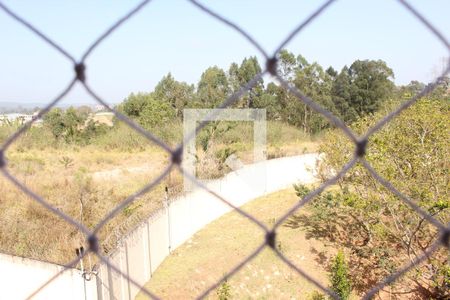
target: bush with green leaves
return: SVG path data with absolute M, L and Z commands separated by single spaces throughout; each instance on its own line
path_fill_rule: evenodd
M 92 120 L 86 121 L 84 126 L 80 131 L 79 135 L 80 139 L 84 144 L 88 144 L 92 143 L 92 141 L 100 136 L 105 135 L 109 130 L 108 126 L 104 124 L 101 124 L 91 119 Z
M 81 133 L 81 128 L 86 120 L 85 115 L 78 113 L 76 109 L 71 107 L 64 111 L 59 108 L 55 108 L 49 111 L 44 117 L 44 126 L 49 128 L 56 139 L 62 138 L 67 142 L 75 142 L 79 137 L 80 131 Z
M 133 93 L 125 99 L 124 102 L 119 105 L 118 110 L 128 116 L 136 120 L 140 125 L 149 130 L 153 129 L 167 122 L 174 120 L 176 112 L 174 108 L 166 101 L 157 99 L 150 93 L 141 93 L 133 94 Z
M 347 265 L 345 261 L 344 253 L 340 249 L 332 262 L 330 279 L 331 285 L 331 289 L 343 300 L 347 300 L 349 297 L 352 289 L 350 280 L 349 275 L 349 270 Z
M 372 283 L 378 281 L 387 276 L 404 264 L 415 260 L 439 238 L 438 230 L 368 173 L 362 165 L 356 165 L 338 183 L 339 189 L 333 196 L 332 205 L 327 208 L 327 216 L 321 216 L 322 221 L 326 218 L 333 218 L 333 226 L 332 233 L 326 237 L 335 236 L 334 240 L 342 246 L 350 247 L 352 264 L 351 269 L 356 289 L 365 290 Z M 414 203 L 443 224 L 450 223 L 449 171 L 450 167 L 449 155 L 450 145 L 450 102 L 422 99 L 389 122 L 379 131 L 370 138 L 365 158 L 380 175 Z M 440 249 L 396 283 L 399 289 L 415 286 L 422 296 L 428 298 L 438 298 L 449 294 L 444 277 L 447 258 L 444 249 Z M 320 166 L 320 174 L 325 179 L 338 170 L 351 158 L 354 152 L 354 144 L 344 137 L 340 131 L 329 132 L 320 150 L 325 154 Z M 364 118 L 351 125 L 354 131 L 360 134 L 365 132 L 394 107 L 388 107 L 383 111 Z M 322 209 L 317 209 L 314 213 L 315 217 L 320 216 L 327 205 L 326 199 L 321 198 L 313 201 L 313 205 L 322 205 Z M 316 222 L 317 230 L 325 225 Z M 394 293 L 397 286 L 392 286 Z
M 56 141 L 63 140 L 64 142 L 69 144 L 74 143 L 85 145 L 91 143 L 93 139 L 106 133 L 109 128 L 105 125 L 90 119 L 90 112 L 87 107 L 82 106 L 78 108 L 71 107 L 65 110 L 58 108 L 51 109 L 43 118 L 44 124 L 44 130 L 50 131 Z M 30 130 L 31 133 L 32 128 Z
M 311 189 L 306 186 L 307 185 L 301 184 L 294 184 L 294 188 L 296 192 L 296 195 L 301 198 L 305 197 L 309 192 L 310 194 Z

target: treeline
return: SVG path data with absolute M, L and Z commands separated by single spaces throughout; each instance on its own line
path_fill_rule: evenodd
M 316 62 L 308 62 L 303 56 L 294 54 L 286 50 L 282 50 L 279 55 L 278 70 L 281 77 L 313 100 L 330 111 L 348 124 L 357 121 L 360 117 L 373 114 L 388 102 L 400 102 L 413 96 L 425 88 L 425 84 L 415 81 L 405 86 L 394 86 L 394 71 L 382 60 L 356 60 L 349 67 L 345 66 L 339 71 L 329 67 L 325 69 Z M 131 94 L 120 104 L 116 107 L 119 111 L 132 118 L 145 128 L 154 132 L 163 139 L 174 139 L 179 137 L 183 108 L 215 108 L 233 94 L 238 91 L 263 70 L 256 57 L 244 58 L 240 64 L 232 63 L 226 71 L 216 66 L 208 67 L 202 74 L 198 82 L 194 84 L 178 81 L 169 73 L 161 79 L 153 91 Z M 297 127 L 307 134 L 315 134 L 330 127 L 327 119 L 304 104 L 291 93 L 274 81 L 265 82 L 262 78 L 230 107 L 234 108 L 266 108 L 268 120 L 282 122 Z M 115 126 L 111 129 L 88 118 L 89 112 L 85 107 L 64 109 L 54 108 L 44 117 L 44 129 L 50 131 L 55 140 L 66 143 L 89 144 L 96 138 L 107 133 L 113 137 L 119 126 Z M 450 77 L 442 78 L 438 86 L 428 98 L 449 101 Z
M 376 112 L 385 102 L 392 99 L 401 100 L 410 97 L 423 89 L 426 85 L 415 80 L 405 86 L 394 86 L 394 71 L 382 60 L 356 60 L 349 67 L 345 66 L 339 71 L 329 67 L 325 69 L 316 62 L 310 63 L 301 55 L 296 56 L 287 50 L 280 51 L 278 67 L 279 74 L 303 93 L 342 119 L 345 123 L 352 123 L 362 116 Z M 210 67 L 204 71 L 196 85 L 178 81 L 170 73 L 163 77 L 152 92 L 132 94 L 119 105 L 119 110 L 138 121 L 141 125 L 149 129 L 172 120 L 181 119 L 183 108 L 215 108 L 263 70 L 255 56 L 244 59 L 240 64 L 232 63 L 227 71 L 216 66 Z M 285 122 L 300 128 L 306 133 L 313 134 L 330 127 L 326 119 L 303 104 L 293 95 L 275 82 L 264 82 L 262 78 L 242 97 L 230 107 L 237 108 L 267 108 L 267 119 Z M 441 83 L 431 96 L 435 98 L 448 98 L 449 78 L 443 78 Z

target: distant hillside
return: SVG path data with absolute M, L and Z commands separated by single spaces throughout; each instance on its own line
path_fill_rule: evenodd
M 44 106 L 44 103 L 30 102 L 26 103 L 10 102 L 6 102 L 0 101 L 0 113 L 13 113 L 11 112 L 21 113 L 32 112 L 35 108 L 39 108 Z
M 25 102 L 1 101 L 0 99 L 0 114 L 11 113 L 31 113 L 44 107 L 49 102 Z M 94 104 L 86 104 L 85 102 L 73 103 L 68 103 L 62 102 L 61 104 L 57 104 L 56 107 L 65 108 L 72 106 L 77 107 L 86 105 L 94 109 L 98 105 Z

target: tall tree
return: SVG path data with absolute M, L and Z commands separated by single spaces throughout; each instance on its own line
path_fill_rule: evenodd
M 228 72 L 231 91 L 234 92 L 238 91 L 241 87 L 245 86 L 250 81 L 258 74 L 261 73 L 262 70 L 256 57 L 251 57 L 249 58 L 244 58 L 244 59 L 239 67 L 236 63 L 231 64 Z M 238 102 L 237 106 L 240 107 L 251 108 L 255 107 L 255 104 L 262 95 L 264 88 L 263 80 L 261 78 L 252 88 L 248 90 L 247 94 L 241 97 Z
M 267 112 L 267 118 L 270 120 L 275 120 L 279 121 L 283 120 L 283 112 L 284 108 L 283 103 L 285 103 L 279 100 L 287 97 L 287 92 L 282 88 L 270 81 L 265 89 L 262 94 L 255 103 L 255 107 L 261 108 L 265 108 Z
M 332 83 L 332 78 L 317 62 L 310 63 L 301 55 L 296 56 L 286 50 L 282 50 L 279 55 L 279 72 L 281 76 L 292 84 L 304 94 L 309 97 L 322 106 L 330 110 L 334 111 L 334 106 L 330 96 Z M 322 116 L 314 111 L 290 93 L 283 88 L 276 92 L 282 107 L 282 119 L 291 124 L 303 128 L 304 132 L 309 133 L 315 133 L 328 126 L 327 120 Z
M 358 117 L 373 113 L 378 110 L 383 102 L 393 96 L 394 84 L 391 79 L 394 79 L 394 72 L 381 60 L 357 60 L 348 68 L 344 67 L 334 82 L 333 93 L 333 98 L 336 98 L 337 105 L 344 120 L 352 122 Z
M 164 76 L 154 89 L 153 96 L 156 99 L 165 101 L 171 105 L 175 111 L 176 117 L 181 117 L 183 108 L 190 103 L 192 103 L 194 96 L 194 86 L 188 84 L 184 82 L 180 82 L 175 80 L 171 73 L 169 73 L 165 76 Z
M 357 165 L 347 172 L 337 186 L 340 191 L 333 195 L 331 203 L 323 196 L 312 207 L 315 220 L 309 226 L 322 236 L 326 235 L 341 245 L 350 246 L 350 260 L 354 262 L 350 267 L 352 276 L 359 284 L 354 285 L 365 289 L 382 278 L 388 276 L 397 268 L 418 258 L 440 237 L 440 232 L 421 215 L 409 207 L 388 189 L 384 188 L 363 166 Z M 370 138 L 370 150 L 365 157 L 376 172 L 415 204 L 442 224 L 450 224 L 450 211 L 449 166 L 450 102 L 443 102 L 432 99 L 421 99 L 387 124 Z M 407 287 L 419 294 L 421 299 L 448 299 L 450 272 L 448 264 L 448 254 L 444 248 L 426 257 L 423 262 L 417 265 L 400 280 L 398 287 Z M 332 171 L 341 169 L 353 154 L 355 145 L 343 136 L 341 131 L 333 131 L 326 136 L 319 150 L 326 154 L 319 166 L 319 174 L 327 179 Z M 393 108 L 389 105 L 373 115 L 358 120 L 350 126 L 356 133 L 363 134 Z M 334 220 L 332 226 L 327 222 L 330 218 Z M 395 295 L 396 286 L 392 286 Z
M 175 109 L 166 101 L 160 99 L 156 99 L 151 93 L 139 93 L 137 94 L 132 94 L 125 99 L 123 103 L 119 106 L 119 110 L 130 117 L 136 120 L 139 124 L 148 129 L 156 128 L 155 127 L 171 120 L 175 117 Z
M 240 79 L 240 68 L 238 64 L 234 62 L 230 65 L 228 72 L 228 82 L 230 86 L 231 92 L 233 93 L 237 91 L 241 88 L 242 83 Z
M 212 108 L 217 106 L 225 100 L 229 94 L 229 90 L 228 81 L 227 77 L 225 73 L 221 68 L 215 66 L 211 67 L 204 71 L 198 84 L 197 91 L 197 97 L 199 102 L 202 107 Z
M 448 76 L 444 76 L 439 78 L 438 79 L 438 80 L 436 88 L 431 92 L 430 97 L 430 98 L 443 101 L 450 102 L 450 77 Z
M 330 66 L 330 67 L 327 68 L 325 72 L 331 77 L 334 79 L 337 77 L 338 73 L 334 68 Z
M 408 85 L 398 87 L 398 91 L 399 93 L 398 97 L 401 98 L 410 98 L 422 91 L 426 86 L 425 84 L 416 80 L 412 80 Z
M 295 77 L 293 81 L 296 87 L 306 95 L 325 108 L 335 113 L 335 108 L 333 103 L 331 100 L 331 95 L 332 79 L 317 62 L 309 64 L 304 57 L 298 55 L 297 62 L 298 66 L 296 70 Z M 303 104 L 301 110 L 303 115 L 301 118 L 302 126 L 305 132 L 310 133 L 315 133 L 329 126 L 328 121 L 320 114 L 314 111 L 309 107 Z
M 63 138 L 68 143 L 77 141 L 85 123 L 87 116 L 80 114 L 75 108 L 71 107 L 64 111 L 59 108 L 55 108 L 49 111 L 43 118 L 44 124 L 52 133 L 56 139 Z
M 357 119 L 358 115 L 356 111 L 351 105 L 352 89 L 352 85 L 348 67 L 344 66 L 340 73 L 334 79 L 331 93 L 334 104 L 340 116 L 344 121 L 355 120 Z
M 283 49 L 284 50 L 281 50 L 279 54 L 279 58 L 278 71 L 283 78 L 287 80 L 292 80 L 293 77 L 295 72 L 294 72 L 297 65 L 297 61 L 295 55 L 287 50 Z

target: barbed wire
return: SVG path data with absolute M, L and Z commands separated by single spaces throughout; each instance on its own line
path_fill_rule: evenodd
M 270 248 L 286 265 L 334 299 L 339 299 L 338 295 L 323 285 L 283 255 L 276 247 L 277 230 L 282 223 L 302 207 L 311 201 L 325 189 L 339 180 L 354 166 L 359 163 L 381 184 L 417 213 L 439 230 L 439 237 L 422 255 L 401 268 L 370 289 L 362 299 L 370 299 L 383 288 L 398 279 L 409 270 L 431 255 L 441 247 L 449 249 L 450 225 L 443 224 L 418 206 L 374 170 L 370 164 L 364 159 L 369 138 L 404 110 L 435 89 L 440 79 L 450 73 L 450 44 L 441 32 L 437 29 L 417 10 L 404 0 L 396 0 L 429 30 L 444 46 L 449 53 L 447 66 L 440 76 L 416 95 L 402 104 L 359 137 L 341 120 L 314 100 L 306 96 L 297 88 L 282 78 L 277 67 L 279 53 L 292 39 L 298 35 L 337 0 L 326 1 L 290 33 L 279 45 L 271 57 L 258 42 L 242 28 L 218 13 L 195 0 L 186 0 L 193 5 L 216 20 L 229 27 L 242 36 L 261 53 L 266 60 L 264 70 L 253 78 L 244 86 L 225 100 L 218 108 L 227 108 L 243 96 L 266 74 L 272 75 L 279 84 L 304 104 L 323 116 L 344 133 L 355 146 L 354 155 L 335 176 L 322 183 L 319 187 L 306 195 L 296 204 L 283 214 L 281 218 L 270 228 L 248 213 L 239 208 L 210 189 L 184 170 L 181 165 L 184 144 L 196 137 L 195 133 L 206 125 L 206 121 L 200 122 L 195 131 L 188 135 L 176 148 L 171 148 L 156 136 L 113 108 L 87 84 L 85 62 L 88 56 L 106 39 L 116 30 L 149 4 L 151 0 L 146 0 L 141 2 L 114 23 L 90 45 L 78 61 L 66 50 L 33 25 L 0 2 L 0 9 L 39 37 L 73 64 L 74 76 L 60 94 L 40 111 L 37 116 L 14 133 L 0 146 L 0 169 L 3 175 L 18 188 L 51 212 L 77 228 L 85 235 L 88 249 L 81 255 L 65 265 L 63 269 L 52 277 L 27 298 L 32 298 L 64 272 L 78 263 L 87 253 L 92 253 L 115 272 L 128 280 L 150 298 L 159 299 L 159 297 L 115 266 L 100 252 L 100 243 L 97 233 L 124 207 L 134 202 L 141 196 L 151 190 L 176 167 L 185 176 L 200 188 L 206 191 L 261 228 L 264 238 L 260 245 L 249 255 L 229 271 L 219 280 L 201 293 L 198 298 L 203 298 L 220 285 L 222 281 L 229 278 L 258 255 L 266 247 Z M 118 119 L 169 154 L 171 158 L 170 162 L 162 173 L 138 191 L 125 199 L 114 208 L 91 230 L 70 216 L 52 206 L 49 202 L 15 178 L 8 170 L 5 154 L 11 145 L 38 119 L 42 117 L 68 94 L 77 82 L 81 83 L 88 94 L 114 114 Z

